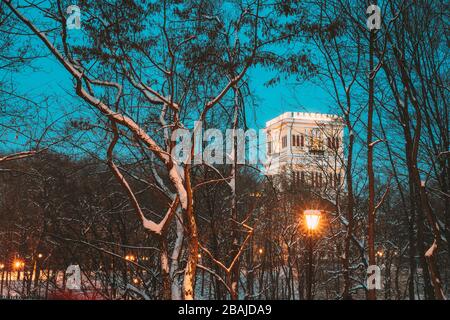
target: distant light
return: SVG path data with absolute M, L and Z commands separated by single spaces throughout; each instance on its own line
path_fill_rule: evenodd
M 259 248 L 258 252 L 259 254 L 263 254 L 263 249 L 261 248 Z
M 39 253 L 38 256 L 39 259 L 43 258 L 43 254 L 41 253 Z
M 136 260 L 134 259 L 136 259 L 134 255 L 126 255 L 125 258 L 125 260 L 129 261 L 133 261 L 132 262 Z
M 0 270 L 2 270 L 6 267 L 5 266 L 2 262 L 0 265 Z
M 198 257 L 199 259 L 203 257 L 202 256 L 199 252 Z
M 313 231 L 318 227 L 321 216 L 321 211 L 319 210 L 305 210 L 304 212 L 306 223 L 307 228 L 309 231 Z
M 17 259 L 15 260 L 14 260 L 13 264 L 13 268 L 17 270 L 22 268 L 26 265 L 25 264 L 22 260 Z
M 383 257 L 384 254 L 382 250 L 378 250 L 380 251 L 377 251 L 377 256 L 382 257 Z
M 135 278 L 133 280 L 134 285 L 135 284 L 139 284 L 139 279 Z

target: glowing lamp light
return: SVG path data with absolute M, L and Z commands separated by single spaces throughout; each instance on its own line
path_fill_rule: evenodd
M 38 256 L 39 259 L 43 258 L 43 254 L 41 253 L 39 253 Z
M 0 270 L 3 270 L 5 267 L 6 266 L 2 263 L 0 263 Z
M 258 252 L 259 254 L 263 254 L 263 249 L 261 248 L 259 248 Z
M 313 231 L 317 229 L 321 216 L 321 211 L 319 210 L 305 210 L 304 213 L 305 218 L 306 222 L 306 226 L 309 231 Z
M 125 258 L 125 260 L 130 261 L 135 261 L 135 256 L 131 255 L 126 255 Z
M 17 270 L 22 268 L 26 265 L 25 264 L 22 260 L 17 259 L 15 260 L 14 260 L 13 264 L 13 268 Z

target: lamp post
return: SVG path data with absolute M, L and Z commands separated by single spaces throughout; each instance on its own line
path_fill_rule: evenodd
M 0 282 L 0 295 L 3 296 L 4 277 L 5 273 L 5 264 L 4 264 L 0 262 L 1 281 Z
M 125 257 L 126 262 L 127 262 L 125 265 L 125 282 L 128 283 L 128 276 L 129 276 L 131 281 L 133 281 L 132 279 L 132 275 L 133 273 L 131 268 L 129 268 L 129 266 L 128 262 L 129 262 L 134 263 L 136 260 L 136 256 L 132 254 L 127 254 Z M 127 298 L 126 298 L 127 300 L 129 299 Z
M 45 256 L 41 253 L 38 253 L 34 259 L 34 262 L 32 276 L 32 280 L 30 281 L 34 281 L 34 289 L 38 288 L 37 289 L 37 296 L 39 296 L 40 292 L 39 283 L 41 271 L 41 261 L 44 257 Z
M 320 220 L 321 214 L 321 210 L 305 210 L 304 215 L 306 224 L 308 241 L 308 265 L 307 288 L 307 299 L 312 301 L 312 294 L 313 272 L 313 240 L 314 232 L 318 227 Z

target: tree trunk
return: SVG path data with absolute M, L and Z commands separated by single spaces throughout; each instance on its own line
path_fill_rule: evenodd
M 368 110 L 367 133 L 367 141 L 368 155 L 367 162 L 368 184 L 369 191 L 368 202 L 368 251 L 369 265 L 376 265 L 375 254 L 375 186 L 373 166 L 373 148 L 374 146 L 372 141 L 373 133 L 373 122 L 374 100 L 374 79 L 375 75 L 374 64 L 374 51 L 375 31 L 370 31 L 370 40 L 369 47 L 370 45 L 369 60 L 369 97 Z M 376 293 L 375 288 L 367 290 L 367 300 L 376 300 Z
M 160 254 L 161 272 L 162 282 L 161 299 L 166 300 L 170 300 L 171 298 L 171 280 L 169 264 L 167 239 L 164 238 L 164 236 L 160 236 Z
M 190 180 L 190 165 L 186 165 L 185 170 L 185 179 L 187 202 L 187 207 L 185 211 L 187 225 L 188 237 L 187 235 L 188 245 L 188 259 L 185 271 L 183 285 L 183 296 L 185 300 L 193 300 L 195 297 L 195 289 L 196 273 L 198 260 L 199 246 L 198 237 L 198 233 L 196 221 L 194 213 L 193 202 L 193 197 L 192 188 Z
M 349 113 L 347 113 L 346 118 L 346 123 L 349 130 L 349 140 L 347 162 L 346 171 L 347 193 L 347 223 L 348 221 L 346 236 L 345 235 L 344 252 L 343 262 L 344 276 L 344 281 L 343 300 L 351 300 L 352 298 L 350 292 L 351 283 L 350 278 L 350 261 L 351 249 L 350 245 L 353 234 L 353 215 L 354 205 L 353 190 L 352 167 L 353 155 L 354 135 L 349 116 Z M 348 96 L 348 100 L 347 104 L 349 105 L 350 101 Z
M 236 187 L 237 169 L 238 166 L 237 161 L 237 135 L 236 137 L 239 121 L 239 90 L 236 85 L 233 87 L 234 97 L 234 108 L 233 131 L 233 152 L 232 150 L 233 162 L 231 172 L 231 178 L 230 185 L 232 194 L 231 197 L 231 211 L 232 225 L 236 224 L 238 220 Z M 239 291 L 239 274 L 240 264 L 238 259 L 229 274 L 230 282 L 229 286 L 231 290 L 230 294 L 232 300 L 237 300 Z M 233 226 L 231 235 L 232 241 L 231 261 L 239 252 L 240 246 L 239 232 Z

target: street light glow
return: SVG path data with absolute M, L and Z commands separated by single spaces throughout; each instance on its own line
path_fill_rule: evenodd
M 313 231 L 318 227 L 321 215 L 321 211 L 319 210 L 305 210 L 304 212 L 306 223 L 307 228 L 309 231 Z
M 13 268 L 17 270 L 22 268 L 26 265 L 25 264 L 22 260 L 17 259 L 15 260 L 14 260 L 13 264 Z

